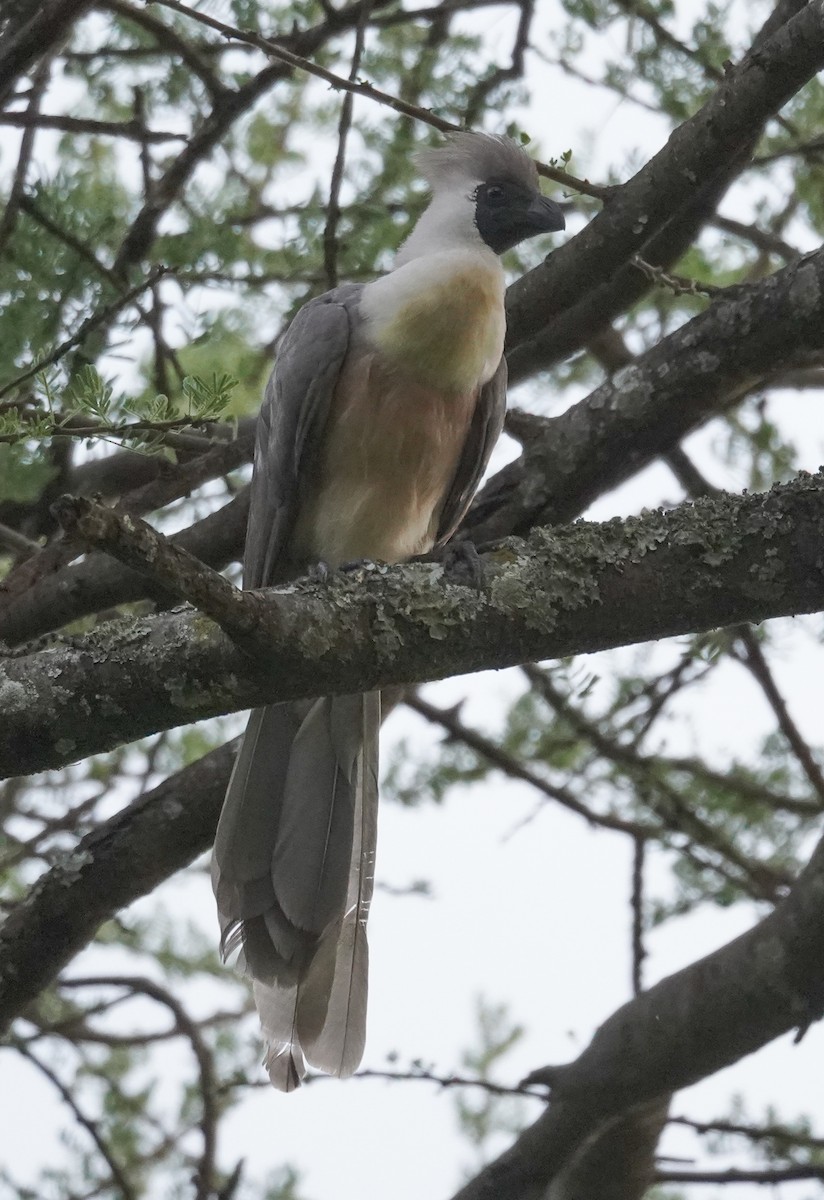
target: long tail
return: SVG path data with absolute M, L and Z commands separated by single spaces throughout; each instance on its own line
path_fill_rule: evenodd
M 238 967 L 253 977 L 255 999 L 267 1043 L 266 1064 L 273 1086 L 288 1092 L 298 1086 L 309 1064 L 334 1075 L 347 1076 L 358 1067 L 364 1047 L 368 964 L 366 922 L 373 889 L 377 815 L 377 778 L 380 695 L 376 693 L 326 698 L 304 705 L 277 705 L 253 711 L 235 764 L 217 831 L 211 870 L 222 932 L 221 947 L 224 959 L 239 950 Z

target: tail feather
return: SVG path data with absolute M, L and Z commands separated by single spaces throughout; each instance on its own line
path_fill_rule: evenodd
M 268 905 L 271 892 L 271 864 L 277 829 L 277 805 L 284 788 L 291 745 L 300 726 L 300 714 L 293 706 L 279 705 L 253 710 L 237 756 L 216 832 L 212 874 L 219 911 L 229 913 L 232 921 L 262 914 Z
M 355 765 L 360 747 L 363 699 L 358 695 L 317 700 L 293 741 L 281 800 L 277 837 L 270 865 L 276 898 L 287 918 L 300 928 L 318 936 L 344 909 L 354 835 Z
M 266 1043 L 266 1053 L 264 1064 L 272 1084 L 278 1090 L 289 1093 L 299 1087 L 306 1072 L 306 1063 L 297 1038 L 294 1024 L 297 984 L 286 988 L 266 986 L 255 981 L 253 985 L 253 993 Z M 291 1023 L 284 1024 L 284 1014 L 293 1013 Z
M 293 1090 L 306 1071 L 306 1061 L 333 1074 L 351 1075 L 361 1059 L 365 1035 L 368 953 L 365 925 L 373 888 L 377 809 L 377 737 L 380 721 L 379 693 L 321 699 L 309 706 L 275 706 L 253 712 L 230 783 L 216 839 L 212 873 L 221 924 L 223 956 L 241 949 L 238 965 L 255 979 L 254 994 L 267 1044 L 266 1065 L 273 1084 L 281 1090 Z
M 356 761 L 354 837 L 345 912 L 338 924 L 324 934 L 298 997 L 297 1027 L 308 1060 L 314 1067 L 345 1078 L 357 1069 L 364 1050 L 368 978 L 368 949 L 366 926 L 374 885 L 378 798 L 377 783 L 377 736 L 380 725 L 380 693 L 372 693 L 363 697 L 361 713 L 361 750 Z

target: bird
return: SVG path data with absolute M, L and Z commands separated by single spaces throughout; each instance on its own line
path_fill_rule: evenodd
M 565 228 L 561 206 L 541 194 L 536 164 L 519 144 L 501 135 L 461 131 L 415 157 L 432 196 L 387 273 L 365 284 L 344 283 L 304 304 L 283 336 L 258 420 L 242 586 L 257 589 L 292 580 L 323 564 L 326 571 L 363 560 L 397 563 L 446 546 L 473 499 L 503 425 L 506 402 L 504 274 L 499 256 L 529 237 Z M 223 956 L 251 977 L 266 1046 L 265 1066 L 276 1089 L 288 1092 L 297 1088 L 309 1068 L 345 1078 L 360 1064 L 365 1042 L 368 957 L 366 922 L 373 889 L 378 797 L 379 692 L 265 706 L 252 711 L 238 752 L 218 825 L 212 863 Z

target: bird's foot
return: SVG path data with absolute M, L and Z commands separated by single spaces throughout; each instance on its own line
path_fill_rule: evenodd
M 363 558 L 342 563 L 332 567 L 328 562 L 321 560 L 309 567 L 306 573 L 307 579 L 314 583 L 330 583 L 337 573 L 352 575 L 358 572 L 372 572 L 378 569 L 378 564 L 370 559 Z
M 352 574 L 358 571 L 374 571 L 377 567 L 376 561 L 366 558 L 362 558 L 341 563 L 338 569 L 341 573 Z
M 323 583 L 328 583 L 331 574 L 331 570 L 328 563 L 323 560 L 319 561 L 311 565 L 306 572 L 306 578 L 312 582 Z
M 447 581 L 463 586 L 471 587 L 478 591 L 482 591 L 485 583 L 485 575 L 483 561 L 474 543 L 466 538 L 456 542 L 450 542 L 440 551 L 439 556 Z

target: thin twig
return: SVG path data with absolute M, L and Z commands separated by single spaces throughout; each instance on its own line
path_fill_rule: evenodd
M 341 212 L 339 204 L 340 192 L 343 179 L 348 136 L 352 121 L 354 98 L 352 91 L 346 91 L 342 101 L 338 129 L 338 145 L 332 171 L 326 221 L 322 238 L 324 267 L 329 290 L 337 286 L 338 280 L 337 262 L 339 249 L 337 232 Z M 364 46 L 366 26 L 371 6 L 364 3 L 357 25 L 349 81 L 356 82 Z
M 760 687 L 776 719 L 778 725 L 810 784 L 819 798 L 824 804 L 824 773 L 815 758 L 811 749 L 791 715 L 785 701 L 778 688 L 760 645 L 751 627 L 742 624 L 731 631 L 742 648 L 738 658 L 749 671 Z M 668 456 L 668 462 L 691 496 L 720 495 L 719 490 L 706 480 L 683 449 L 679 448 Z
M 643 941 L 644 927 L 644 865 L 646 841 L 643 837 L 636 837 L 634 841 L 631 902 L 632 920 L 632 980 L 633 994 L 638 995 L 643 989 L 643 963 L 646 957 L 646 952 Z
M 26 179 L 33 155 L 36 132 L 36 120 L 41 102 L 48 83 L 51 66 L 51 55 L 47 55 L 38 66 L 34 75 L 27 110 L 19 116 L 32 123 L 25 124 L 16 166 L 6 207 L 0 220 L 0 253 L 4 250 L 14 231 L 19 211 L 20 202 L 25 192 Z
M 505 752 L 494 742 L 484 737 L 460 721 L 455 710 L 443 710 L 425 700 L 417 692 L 409 691 L 404 694 L 404 701 L 408 706 L 430 721 L 441 725 L 453 739 L 460 741 L 510 777 L 526 782 L 551 799 L 585 819 L 591 825 L 627 834 L 634 838 L 659 835 L 661 831 L 654 826 L 625 820 L 614 815 L 599 813 L 584 805 L 566 789 L 552 784 L 536 772 Z
M 72 336 L 62 342 L 56 349 L 36 362 L 19 375 L 0 388 L 0 399 L 19 387 L 24 383 L 58 361 L 71 350 L 81 344 L 89 334 L 112 319 L 115 315 L 130 304 L 139 296 L 152 287 L 160 278 L 169 273 L 169 267 L 159 266 L 151 271 L 143 281 L 129 289 L 110 304 L 90 315 Z
M 722 1119 L 703 1121 L 676 1115 L 668 1117 L 668 1123 L 690 1128 L 700 1134 L 716 1134 L 740 1136 L 752 1141 L 761 1141 L 784 1142 L 790 1145 L 824 1151 L 824 1137 L 817 1137 L 780 1125 L 754 1126 Z
M 61 988 L 123 987 L 133 994 L 142 994 L 165 1006 L 173 1015 L 177 1031 L 188 1039 L 197 1063 L 199 1082 L 198 1092 L 202 1106 L 200 1125 L 203 1141 L 203 1146 L 195 1176 L 195 1200 L 210 1200 L 213 1190 L 218 1111 L 216 1101 L 216 1088 L 212 1055 L 203 1038 L 199 1028 L 176 998 L 164 988 L 144 977 L 101 976 L 60 980 Z
M 505 67 L 496 67 L 487 77 L 476 84 L 469 96 L 463 118 L 468 126 L 474 124 L 483 112 L 493 91 L 504 83 L 523 77 L 525 52 L 529 44 L 529 37 L 535 10 L 535 0 L 520 0 L 520 14 L 512 50 L 510 64 Z
M 158 45 L 188 66 L 191 71 L 200 79 L 210 94 L 212 101 L 216 103 L 230 91 L 217 76 L 202 57 L 204 53 L 220 52 L 223 48 L 219 46 L 195 47 L 186 39 L 180 36 L 177 32 L 142 9 L 138 9 L 120 0 L 106 0 L 105 8 L 137 26 L 154 37 Z
M 563 715 L 600 755 L 624 769 L 637 788 L 644 787 L 641 799 L 671 830 L 678 831 L 726 860 L 740 872 L 736 884 L 755 898 L 776 903 L 782 887 L 793 882 L 788 872 L 749 858 L 740 851 L 732 839 L 693 809 L 676 788 L 660 776 L 655 758 L 650 758 L 609 735 L 574 706 L 554 685 L 547 672 L 536 666 L 526 665 L 521 670 L 554 711 Z
M 186 141 L 187 134 L 179 132 L 141 129 L 134 120 L 124 122 L 106 121 L 55 114 L 34 113 L 28 111 L 22 112 L 15 111 L 0 113 L 0 124 L 35 132 L 39 129 L 51 129 L 68 133 L 118 137 L 133 141 L 146 140 L 153 143 L 165 143 L 171 141 Z
M 824 804 L 824 775 L 809 746 L 791 715 L 786 702 L 780 692 L 751 626 L 743 626 L 735 631 L 743 650 L 743 662 L 759 685 L 773 712 L 778 725 L 810 784 L 820 799 Z
M 322 79 L 333 88 L 361 96 L 388 107 L 394 111 L 429 125 L 443 132 L 458 132 L 461 127 L 438 116 L 429 110 L 410 104 L 363 81 L 348 80 L 252 31 L 242 31 L 205 14 L 195 11 L 176 0 L 150 0 L 219 31 L 225 37 L 253 46 L 289 66 Z M 536 163 L 539 174 L 574 191 L 602 200 L 612 195 L 613 188 L 593 184 L 546 164 Z
M 727 289 L 720 286 L 707 283 L 702 283 L 694 279 L 665 272 L 662 268 L 646 261 L 638 254 L 633 254 L 630 260 L 650 281 L 658 286 L 665 287 L 676 295 L 688 295 L 712 297 L 720 294 Z
M 93 1121 L 84 1114 L 74 1098 L 73 1091 L 64 1084 L 50 1067 L 36 1056 L 27 1045 L 19 1043 L 13 1043 L 20 1054 L 35 1066 L 51 1083 L 71 1110 L 77 1122 L 88 1132 L 109 1168 L 113 1182 L 118 1188 L 122 1200 L 137 1200 L 137 1196 L 112 1152 Z
M 809 1164 L 775 1168 L 746 1170 L 733 1168 L 725 1170 L 707 1171 L 660 1170 L 655 1173 L 655 1180 L 660 1183 L 708 1184 L 740 1184 L 749 1183 L 768 1186 L 774 1186 L 780 1183 L 805 1180 L 817 1180 L 824 1181 L 824 1166 Z

